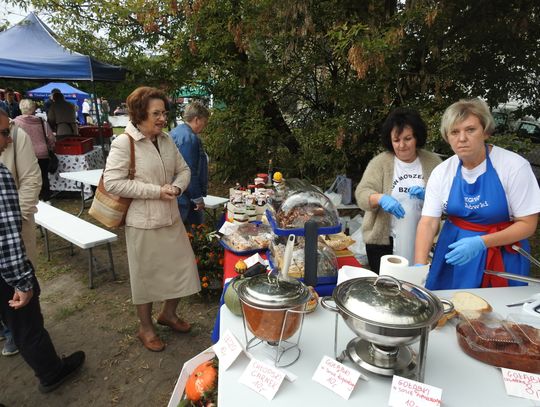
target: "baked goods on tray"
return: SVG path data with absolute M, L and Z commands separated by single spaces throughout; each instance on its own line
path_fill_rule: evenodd
M 332 249 L 319 242 L 318 247 L 318 254 L 317 273 L 318 277 L 324 277 L 337 276 L 337 270 L 338 268 L 336 256 Z M 304 273 L 305 247 L 304 243 L 305 241 L 303 237 L 297 237 L 288 273 L 290 277 L 299 278 L 304 278 Z M 274 266 L 280 269 L 283 265 L 283 261 L 285 248 L 285 244 L 277 241 L 274 241 L 270 246 L 271 255 Z
M 258 250 L 263 250 L 267 249 L 273 237 L 270 225 L 251 223 L 246 223 L 238 226 L 238 228 L 234 233 L 221 237 L 224 244 L 234 251 L 239 252 Z
M 340 233 L 329 235 L 323 235 L 319 236 L 319 240 L 323 242 L 335 251 L 339 251 L 344 250 L 355 243 L 355 240 L 345 234 L 346 233 L 341 232 Z
M 470 356 L 485 363 L 499 367 L 503 367 L 533 373 L 540 373 L 540 330 L 535 325 L 534 321 L 530 323 L 526 320 L 502 320 L 493 314 L 483 314 L 478 318 L 472 318 L 462 317 L 462 321 L 456 327 L 458 342 L 462 350 Z

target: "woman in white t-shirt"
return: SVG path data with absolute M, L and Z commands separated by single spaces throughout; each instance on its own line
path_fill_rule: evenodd
M 430 289 L 448 289 L 516 285 L 520 284 L 495 276 L 484 274 L 484 270 L 507 271 L 523 275 L 529 275 L 529 261 L 510 248 L 512 244 L 520 244 L 526 251 L 530 250 L 527 238 L 535 232 L 540 208 L 540 190 L 529 163 L 525 159 L 510 151 L 485 143 L 494 130 L 494 122 L 487 104 L 479 99 L 459 101 L 447 108 L 443 116 L 440 128 L 442 137 L 447 141 L 456 154 L 435 168 L 427 185 L 424 207 L 417 231 L 415 263 L 425 264 L 443 213 L 447 218 L 438 240 L 426 285 Z
M 365 211 L 362 228 L 370 269 L 378 274 L 381 257 L 388 254 L 398 254 L 413 260 L 415 231 L 421 213 L 425 184 L 432 171 L 442 160 L 435 154 L 421 149 L 425 144 L 427 137 L 426 126 L 417 111 L 404 108 L 398 108 L 391 112 L 381 128 L 381 142 L 387 150 L 373 158 L 368 165 L 356 190 L 355 195 L 358 206 Z

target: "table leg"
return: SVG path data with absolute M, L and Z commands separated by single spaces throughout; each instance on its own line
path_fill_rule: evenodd
M 94 265 L 94 261 L 92 248 L 89 248 L 88 251 L 89 256 L 88 259 L 89 268 L 88 270 L 89 284 L 89 288 L 92 289 L 94 288 L 93 283 Z
M 77 215 L 75 216 L 79 217 L 81 216 L 84 210 L 85 206 L 85 201 L 84 188 L 85 184 L 84 183 L 80 183 L 81 187 L 81 206 L 79 211 Z

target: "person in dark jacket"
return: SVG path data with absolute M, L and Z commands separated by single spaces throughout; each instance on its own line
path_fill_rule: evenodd
M 210 115 L 209 110 L 201 103 L 197 101 L 187 105 L 183 117 L 184 123 L 173 129 L 170 134 L 184 159 L 188 165 L 191 171 L 191 179 L 188 189 L 178 199 L 178 203 L 183 222 L 188 228 L 192 225 L 198 225 L 204 223 L 203 209 L 204 211 L 204 198 L 207 194 L 208 184 L 208 157 L 204 149 L 203 143 L 199 135 L 207 125 Z
M 43 393 L 51 392 L 79 371 L 85 360 L 84 352 L 78 351 L 66 357 L 59 357 L 48 333 L 43 324 L 43 317 L 41 313 L 39 299 L 40 289 L 32 263 L 27 257 L 21 235 L 22 217 L 19 205 L 18 192 L 10 171 L 0 162 L 0 317 L 12 332 L 15 343 L 27 364 L 33 369 L 40 382 L 39 391 Z M 0 155 L 12 141 L 8 117 L 0 112 Z

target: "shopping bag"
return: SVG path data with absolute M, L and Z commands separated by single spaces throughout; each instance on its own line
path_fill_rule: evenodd
M 330 187 L 325 193 L 337 193 L 341 195 L 341 203 L 345 205 L 352 203 L 352 180 L 344 175 L 338 175 Z

